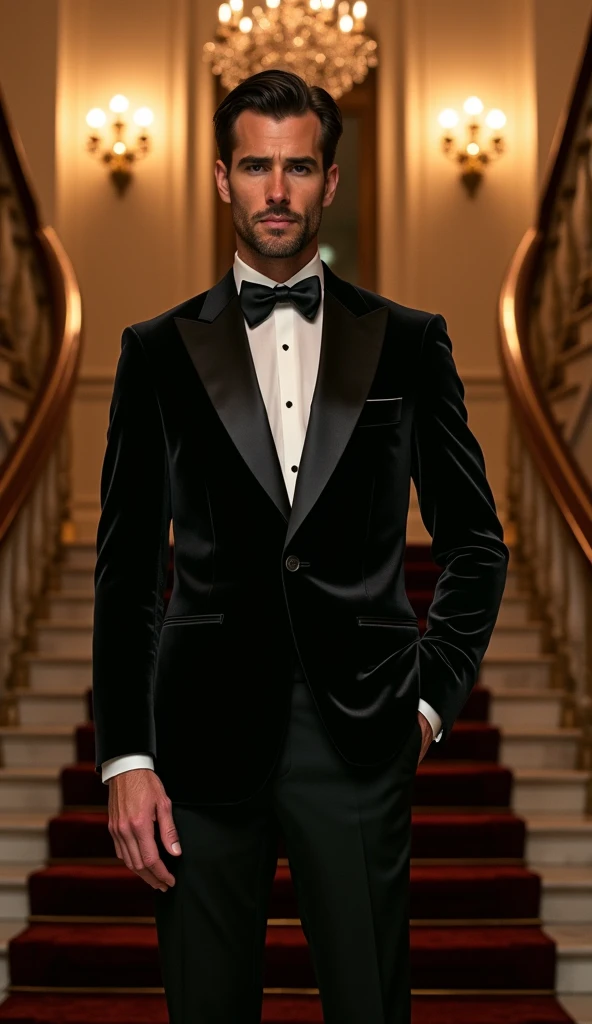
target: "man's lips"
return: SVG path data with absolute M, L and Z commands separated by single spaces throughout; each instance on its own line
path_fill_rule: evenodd
M 261 220 L 264 223 L 278 224 L 280 225 L 289 223 L 293 223 L 295 221 L 293 219 L 289 218 L 268 217 Z

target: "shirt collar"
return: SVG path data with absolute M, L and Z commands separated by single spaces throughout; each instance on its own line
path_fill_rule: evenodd
M 233 268 L 237 292 L 240 293 L 241 281 L 245 280 L 263 284 L 274 288 L 278 283 L 251 267 L 240 258 L 235 250 Z M 324 284 L 323 267 L 318 247 L 316 252 L 309 262 L 286 281 L 281 283 L 290 286 L 316 273 L 319 277 L 321 282 L 321 294 L 323 294 Z

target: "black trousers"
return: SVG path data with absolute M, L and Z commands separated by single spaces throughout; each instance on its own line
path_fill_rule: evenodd
M 347 765 L 329 739 L 299 664 L 295 658 L 290 720 L 280 755 L 265 786 L 249 800 L 235 805 L 186 806 L 173 803 L 173 815 L 183 852 L 176 858 L 162 846 L 155 826 L 160 855 L 177 882 L 165 892 L 153 890 L 159 954 L 170 1024 L 260 1024 L 263 993 L 263 964 L 269 902 L 277 861 L 278 827 L 284 837 L 303 930 L 307 939 L 326 1024 L 411 1024 L 409 952 L 409 882 L 411 823 L 411 795 L 421 744 L 421 730 L 417 720 L 403 749 L 390 761 L 379 768 Z

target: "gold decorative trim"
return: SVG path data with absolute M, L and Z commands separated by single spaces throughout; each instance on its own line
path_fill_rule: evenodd
M 164 987 L 71 986 L 35 986 L 8 984 L 7 989 L 9 993 L 20 992 L 54 994 L 75 994 L 164 995 Z M 501 995 L 522 996 L 531 996 L 535 995 L 554 996 L 556 992 L 552 989 L 451 989 L 431 990 L 411 989 L 411 995 L 420 997 L 443 996 L 497 996 Z M 263 987 L 263 995 L 287 995 L 302 996 L 319 995 L 319 988 L 273 988 Z

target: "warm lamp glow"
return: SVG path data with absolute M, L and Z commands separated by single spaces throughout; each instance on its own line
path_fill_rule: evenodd
M 464 102 L 463 108 L 466 113 L 470 115 L 479 115 L 483 110 L 483 102 L 476 96 L 471 96 Z
M 121 113 L 126 112 L 129 106 L 129 102 L 127 98 L 120 94 L 116 94 L 110 101 L 109 106 L 112 111 L 116 113 Z
M 354 22 L 352 17 L 348 14 L 341 17 L 339 21 L 339 27 L 342 32 L 348 32 L 352 31 Z
M 476 156 L 480 152 L 480 148 L 478 144 L 474 142 L 467 143 L 466 149 L 467 153 L 471 156 Z
M 247 16 L 244 17 L 239 20 L 239 30 L 244 33 L 250 32 L 253 26 L 253 22 L 251 18 Z
M 133 118 L 134 122 L 139 126 L 146 127 L 152 124 L 154 119 L 154 115 L 150 108 L 146 107 L 141 107 L 134 113 Z
M 274 9 L 279 7 L 280 1 L 281 0 L 266 0 L 266 4 L 268 8 Z
M 441 126 L 448 129 L 455 127 L 459 121 L 459 114 L 452 108 L 446 108 L 438 115 L 438 121 Z
M 334 5 L 334 0 L 321 0 L 321 6 L 325 9 L 332 9 Z
M 220 22 L 224 24 L 229 22 L 232 16 L 232 12 L 229 3 L 222 3 L 219 8 L 218 13 L 218 17 Z
M 118 156 L 122 155 L 126 152 L 127 148 L 124 142 L 118 141 L 113 144 L 113 152 Z
M 229 0 L 229 5 L 232 11 L 237 12 L 241 11 L 243 8 L 243 0 Z
M 364 19 L 367 14 L 367 5 L 365 0 L 356 0 L 353 6 L 352 11 L 354 18 L 359 19 Z
M 93 108 L 88 113 L 86 117 L 86 121 L 89 126 L 96 129 L 103 127 L 106 122 L 106 114 L 101 108 Z
M 506 123 L 507 118 L 506 117 L 502 110 L 495 108 L 490 110 L 485 119 L 487 125 L 492 129 L 501 129 Z

